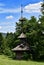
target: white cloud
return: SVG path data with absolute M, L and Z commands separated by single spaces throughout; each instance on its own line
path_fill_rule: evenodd
M 6 19 L 13 19 L 15 17 L 11 15 L 10 16 L 6 16 Z
M 39 12 L 40 14 L 41 4 L 43 2 L 37 2 L 39 3 L 30 4 L 26 6 L 25 5 L 25 9 L 24 7 L 25 12 L 29 13 L 36 12 L 36 13 Z
M 20 12 L 20 8 L 15 9 L 11 8 L 13 9 L 1 8 L 0 6 L 0 13 L 15 13 Z
M 15 30 L 15 22 L 13 21 L 11 22 L 7 21 L 3 21 L 3 24 L 1 21 L 0 26 L 0 32 L 6 33 L 9 32 L 13 32 L 14 34 Z
M 35 12 L 39 12 L 40 14 L 41 3 L 43 2 L 37 2 L 39 3 L 28 4 L 28 5 L 24 7 L 24 12 L 30 13 Z M 0 6 L 0 13 L 17 13 L 21 11 L 21 8 L 20 7 L 15 9 L 11 8 L 7 9 L 8 8 L 1 8 Z M 0 5 L 4 5 L 2 4 L 0 4 Z
M 0 29 L 2 29 L 2 26 L 0 26 Z

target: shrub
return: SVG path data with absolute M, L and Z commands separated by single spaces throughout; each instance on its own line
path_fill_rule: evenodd
M 24 51 L 23 58 L 24 60 L 28 60 L 29 58 L 29 54 L 28 54 L 25 52 Z
M 3 52 L 5 55 L 10 56 L 11 56 L 12 53 L 10 49 L 9 48 L 5 48 Z

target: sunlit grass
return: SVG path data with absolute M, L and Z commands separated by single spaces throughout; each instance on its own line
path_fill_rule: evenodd
M 44 65 L 44 62 L 39 62 L 33 61 L 27 60 L 29 61 L 21 60 L 11 60 L 13 59 L 6 57 L 8 56 L 2 55 L 0 55 L 0 65 Z

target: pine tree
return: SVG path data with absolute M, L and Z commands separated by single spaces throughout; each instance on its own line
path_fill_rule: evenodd
M 41 5 L 41 11 L 44 16 L 44 0 L 43 1 L 43 3 Z

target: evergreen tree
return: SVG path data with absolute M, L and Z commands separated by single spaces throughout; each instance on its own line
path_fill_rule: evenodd
M 0 51 L 2 54 L 2 50 L 3 38 L 2 33 L 0 33 Z
M 41 11 L 44 16 L 44 0 L 43 1 L 43 3 L 41 5 Z

